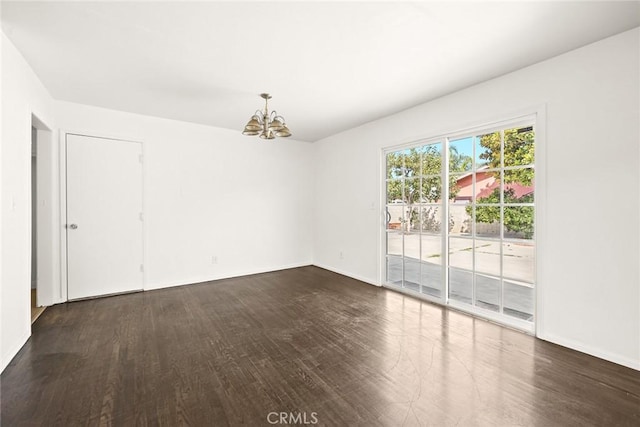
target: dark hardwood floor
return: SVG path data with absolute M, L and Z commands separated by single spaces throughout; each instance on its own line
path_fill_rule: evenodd
M 58 305 L 48 308 L 34 324 L 32 337 L 1 376 L 1 426 L 148 425 L 269 425 L 285 411 L 285 421 L 323 425 L 542 426 L 640 426 L 640 372 L 533 338 L 518 332 L 314 267 L 308 267 L 168 289 Z

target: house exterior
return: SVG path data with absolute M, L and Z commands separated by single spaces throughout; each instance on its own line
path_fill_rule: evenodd
M 493 172 L 486 171 L 486 167 L 479 170 L 475 173 L 476 181 L 475 196 L 476 200 L 488 197 L 495 189 L 499 188 L 500 184 L 499 180 L 495 177 Z M 474 193 L 473 188 L 473 172 L 462 176 L 457 180 L 458 192 L 453 200 L 454 203 L 458 203 L 471 202 Z M 513 190 L 514 198 L 520 198 L 534 192 L 534 185 L 527 186 L 519 183 L 507 183 L 504 190 Z

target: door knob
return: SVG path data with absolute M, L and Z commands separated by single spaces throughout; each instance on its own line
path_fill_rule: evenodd
M 74 230 L 78 228 L 77 224 L 70 224 L 69 227 L 70 229 L 74 229 Z

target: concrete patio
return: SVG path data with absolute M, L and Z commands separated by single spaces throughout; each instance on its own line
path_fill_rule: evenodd
M 472 304 L 472 291 L 473 275 L 472 271 L 475 253 L 475 306 L 499 313 L 502 294 L 504 314 L 524 320 L 533 320 L 534 307 L 535 249 L 531 241 L 504 242 L 456 237 L 451 237 L 449 243 L 449 298 L 464 303 Z M 389 232 L 387 242 L 387 282 L 414 291 L 441 298 L 444 287 L 444 275 L 441 236 L 415 233 Z M 502 250 L 502 273 L 504 289 L 501 289 L 501 248 Z M 404 245 L 404 284 L 402 279 L 403 263 L 403 243 Z

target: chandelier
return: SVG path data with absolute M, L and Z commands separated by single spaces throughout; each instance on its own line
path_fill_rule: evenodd
M 265 106 L 264 111 L 257 110 L 246 125 L 242 134 L 252 136 L 258 135 L 263 139 L 273 139 L 276 137 L 287 137 L 291 136 L 291 132 L 287 127 L 285 123 L 285 119 L 274 111 L 269 112 L 268 107 L 268 100 L 272 98 L 268 93 L 263 93 L 259 95 L 265 100 Z

